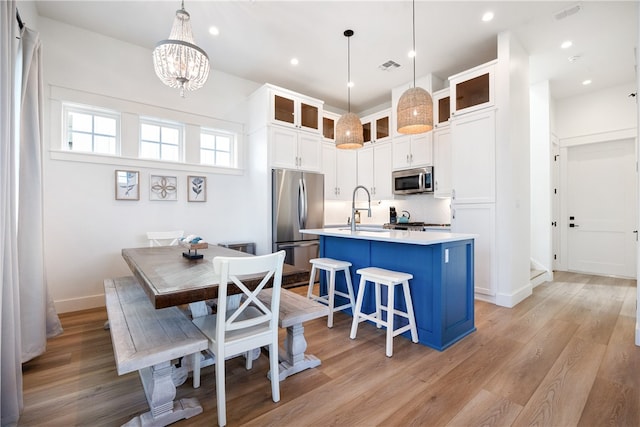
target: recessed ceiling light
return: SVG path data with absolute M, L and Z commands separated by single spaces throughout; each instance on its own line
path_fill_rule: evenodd
M 485 13 L 484 13 L 482 17 L 482 21 L 484 22 L 488 22 L 494 19 L 494 13 L 490 11 Z
M 299 60 L 297 58 L 293 58 L 290 60 L 290 64 L 294 66 L 295 66 L 299 64 Z
M 567 40 L 562 43 L 561 46 L 562 49 L 566 49 L 572 46 L 573 44 L 571 40 Z
M 214 26 L 210 26 L 212 27 L 209 27 L 209 33 L 212 35 L 216 36 L 220 33 L 218 28 Z
M 586 86 L 587 85 L 591 84 L 593 82 L 589 79 L 587 79 L 583 81 L 582 84 Z
M 416 56 L 416 52 L 414 50 L 410 50 L 412 51 L 409 51 L 408 56 L 410 58 L 412 58 Z

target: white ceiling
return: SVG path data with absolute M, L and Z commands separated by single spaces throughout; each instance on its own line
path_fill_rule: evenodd
M 402 0 L 371 1 L 185 1 L 185 9 L 190 13 L 196 43 L 208 53 L 213 69 L 261 83 L 268 82 L 322 99 L 330 106 L 347 109 L 347 40 L 342 33 L 348 28 L 356 33 L 351 39 L 351 78 L 355 84 L 351 91 L 351 110 L 360 112 L 389 101 L 391 89 L 412 80 L 412 65 L 407 55 L 412 43 L 412 2 Z M 589 1 L 577 2 L 555 1 L 432 1 L 416 0 L 416 77 L 430 73 L 443 78 L 496 58 L 496 35 L 510 29 L 531 55 L 531 82 L 550 80 L 552 95 L 557 99 L 635 81 L 635 48 L 638 38 L 638 1 Z M 44 0 L 35 2 L 40 15 L 151 49 L 159 41 L 168 37 L 179 1 L 64 1 Z M 579 12 L 558 20 L 554 15 L 575 5 L 581 6 Z M 391 59 L 402 65 L 393 71 L 382 71 L 377 66 Z M 495 12 L 495 19 L 487 24 L 481 21 L 482 14 L 488 10 Z M 213 37 L 207 32 L 211 24 L 220 28 L 220 35 Z M 564 40 L 573 40 L 573 47 L 564 50 L 559 47 Z M 293 56 L 301 62 L 295 68 L 288 63 Z M 587 87 L 580 83 L 589 78 L 594 82 Z M 573 56 L 580 58 L 572 62 L 567 59 Z

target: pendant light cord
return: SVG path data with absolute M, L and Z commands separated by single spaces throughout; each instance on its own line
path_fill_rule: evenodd
M 348 111 L 350 114 L 350 89 L 351 85 L 350 76 L 350 35 L 347 36 L 348 44 L 348 80 L 347 84 L 348 90 Z
M 412 47 L 413 51 L 413 86 L 415 89 L 416 85 L 415 82 L 416 68 L 415 61 L 416 56 L 415 41 L 415 0 L 413 0 L 412 3 L 412 25 L 413 37 L 412 41 L 413 45 Z

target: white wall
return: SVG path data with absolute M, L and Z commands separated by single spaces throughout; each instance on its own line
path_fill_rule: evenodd
M 497 112 L 496 153 L 496 237 L 498 289 L 496 301 L 499 305 L 511 307 L 532 293 L 529 278 L 530 250 L 530 181 L 529 86 L 529 63 L 528 54 L 511 32 L 503 32 L 498 35 L 498 61 L 496 83 Z
M 246 174 L 233 175 L 217 174 L 206 168 L 154 163 L 128 159 L 91 163 L 75 161 L 50 151 L 49 142 L 60 139 L 47 128 L 44 158 L 45 201 L 45 256 L 49 289 L 60 313 L 103 305 L 103 278 L 131 274 L 119 253 L 124 247 L 146 246 L 145 231 L 177 229 L 196 234 L 213 243 L 224 241 L 254 241 L 255 235 L 244 225 L 252 221 L 252 194 L 246 190 L 252 188 Z M 260 85 L 213 70 L 205 87 L 180 99 L 178 91 L 164 86 L 155 75 L 149 50 L 40 17 L 36 30 L 40 32 L 43 45 L 45 88 L 66 88 L 112 98 L 114 102 L 133 101 L 141 105 L 161 107 L 170 114 L 184 112 L 196 115 L 240 122 L 244 121 L 244 100 Z M 139 201 L 114 201 L 114 170 L 123 168 L 139 170 L 141 178 L 141 196 Z M 178 201 L 149 201 L 148 178 L 150 173 L 178 176 Z M 207 176 L 208 191 L 206 203 L 190 203 L 186 201 L 186 175 Z M 52 103 L 47 98 L 44 105 L 49 116 Z
M 557 100 L 555 117 L 556 133 L 559 139 L 575 138 L 590 135 L 595 135 L 627 129 L 635 129 L 637 125 L 636 99 L 628 95 L 637 90 L 635 81 L 627 84 L 620 85 L 585 95 Z

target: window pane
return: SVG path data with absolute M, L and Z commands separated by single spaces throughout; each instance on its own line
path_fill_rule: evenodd
M 216 165 L 221 166 L 231 166 L 231 158 L 229 153 L 219 152 L 218 152 L 216 157 L 217 157 L 216 161 L 217 159 Z
M 171 144 L 178 145 L 179 141 L 179 133 L 178 129 L 163 127 L 162 130 L 162 142 Z
M 179 159 L 179 151 L 177 146 L 163 144 L 162 149 L 162 153 L 161 158 L 162 160 L 173 161 L 178 161 Z
M 98 153 L 109 154 L 114 152 L 113 148 L 115 145 L 115 138 L 106 136 L 101 136 L 97 135 L 94 139 L 94 152 Z
M 213 135 L 201 133 L 201 148 L 211 149 L 215 148 L 215 136 Z
M 111 118 L 96 116 L 94 120 L 94 132 L 98 134 L 106 135 L 115 136 L 116 132 L 116 120 Z
M 72 130 L 79 131 L 92 132 L 92 116 L 88 114 L 84 114 L 75 112 L 70 112 L 69 115 L 70 122 L 69 126 Z
M 160 127 L 158 126 L 146 124 L 142 123 L 141 126 L 141 139 L 147 141 L 160 141 Z
M 89 152 L 93 151 L 92 142 L 92 137 L 90 134 L 73 132 L 72 135 L 72 144 L 71 149 L 75 151 L 85 151 Z
M 203 164 L 215 165 L 215 159 L 214 152 L 210 150 L 201 150 L 200 155 L 200 162 Z
M 160 157 L 159 144 L 146 142 L 142 141 L 141 144 L 141 151 L 140 156 L 146 158 L 159 159 Z
M 217 150 L 222 151 L 226 151 L 226 152 L 230 151 L 231 141 L 232 140 L 228 137 L 224 136 L 218 136 L 217 139 L 217 147 L 216 145 Z

